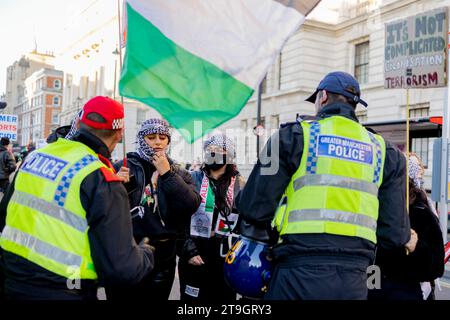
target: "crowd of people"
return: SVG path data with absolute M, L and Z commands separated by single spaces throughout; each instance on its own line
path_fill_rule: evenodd
M 423 188 L 424 168 L 416 154 L 406 156 L 382 137 L 359 124 L 355 112 L 357 104 L 368 105 L 360 96 L 359 83 L 344 71 L 327 74 L 309 99 L 316 107 L 316 116 L 305 116 L 284 125 L 267 143 L 261 154 L 277 154 L 278 171 L 269 175 L 263 171 L 274 163 L 257 161 L 246 183 L 236 164 L 236 144 L 224 134 L 211 135 L 204 143 L 203 163 L 186 170 L 172 160 L 168 153 L 172 133 L 169 124 L 163 119 L 152 118 L 141 124 L 136 137 L 136 151 L 127 154 L 125 159 L 112 163 L 111 154 L 122 137 L 124 110 L 121 104 L 106 97 L 96 97 L 88 101 L 71 125 L 59 128 L 47 140 L 48 146 L 30 152 L 17 167 L 7 139 L 0 139 L 0 188 L 4 194 L 0 207 L 0 278 L 2 296 L 7 299 L 96 300 L 98 287 L 105 287 L 107 300 L 168 300 L 174 280 L 178 258 L 181 301 L 232 301 L 237 299 L 237 293 L 224 278 L 224 259 L 238 236 L 268 244 L 274 268 L 264 298 L 270 300 L 313 300 L 330 299 L 417 300 L 434 299 L 434 281 L 444 273 L 444 247 L 436 210 Z M 381 287 L 369 290 L 367 283 L 367 268 L 374 264 L 381 269 Z M 409 168 L 409 205 L 406 201 L 407 164 Z M 10 174 L 16 172 L 10 186 Z

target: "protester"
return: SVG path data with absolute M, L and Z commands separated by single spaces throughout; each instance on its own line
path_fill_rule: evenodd
M 167 153 L 170 145 L 171 133 L 167 122 L 160 119 L 149 119 L 142 124 L 137 136 L 137 152 L 127 153 L 127 167 L 122 167 L 124 162 L 120 161 L 114 165 L 128 181 L 125 185 L 128 191 L 128 198 L 130 203 L 134 237 L 138 242 L 147 236 L 150 240 L 150 244 L 156 248 L 154 270 L 138 284 L 133 286 L 110 286 L 106 288 L 107 298 L 113 300 L 142 300 L 151 301 L 168 299 L 173 284 L 176 265 L 176 242 L 177 234 L 189 224 L 190 218 L 200 204 L 201 199 L 188 172 L 172 161 Z
M 16 163 L 15 158 L 10 147 L 10 139 L 6 137 L 2 137 L 0 141 L 0 162 L 1 160 L 0 167 L 0 192 L 5 193 L 10 184 L 10 176 L 16 169 Z
M 200 171 L 192 171 L 192 176 L 195 182 L 197 190 L 202 196 L 202 204 L 192 217 L 190 226 L 183 246 L 179 263 L 180 289 L 181 300 L 188 301 L 231 301 L 236 300 L 236 293 L 225 283 L 223 270 L 224 258 L 231 246 L 234 236 L 237 232 L 236 228 L 239 216 L 235 203 L 236 196 L 244 186 L 245 182 L 234 163 L 236 157 L 234 143 L 224 135 L 214 135 L 204 143 L 205 161 Z
M 442 235 L 438 218 L 431 209 L 425 192 L 421 189 L 422 183 L 423 169 L 417 156 L 411 155 L 409 163 L 409 215 L 412 237 L 406 248 L 388 252 L 380 248 L 377 253 L 376 263 L 381 269 L 382 274 L 381 289 L 369 291 L 369 298 L 373 300 L 422 300 L 434 297 L 434 286 L 430 285 L 437 278 L 442 277 L 444 270 L 444 248 Z

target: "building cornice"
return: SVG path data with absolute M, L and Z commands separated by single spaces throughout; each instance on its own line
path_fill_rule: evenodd
M 372 16 L 374 11 L 370 11 L 365 13 L 346 20 L 336 24 L 331 24 L 315 20 L 306 20 L 304 24 L 305 27 L 310 27 L 324 30 L 330 32 L 338 32 L 357 24 L 361 23 L 368 20 Z M 394 2 L 381 6 L 379 10 L 379 15 L 382 15 L 386 13 L 401 9 L 401 8 L 406 7 L 414 3 L 420 2 L 423 0 L 405 0 Z

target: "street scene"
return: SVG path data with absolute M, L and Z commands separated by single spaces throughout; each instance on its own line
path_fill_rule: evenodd
M 1 37 L 7 45 L 0 54 L 0 304 L 18 300 L 139 301 L 180 301 L 176 314 L 212 316 L 219 310 L 207 307 L 221 302 L 225 312 L 270 316 L 272 301 L 334 300 L 405 301 L 450 300 L 450 222 L 450 104 L 449 0 L 76 0 L 0 0 Z

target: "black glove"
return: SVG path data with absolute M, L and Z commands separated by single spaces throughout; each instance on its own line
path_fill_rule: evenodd
M 242 219 L 239 230 L 241 235 L 251 239 L 254 240 L 262 242 L 269 243 L 270 241 L 270 236 L 268 228 L 254 225 L 249 223 Z
M 149 238 L 145 237 L 140 241 L 140 242 L 138 246 L 144 249 L 149 250 L 154 254 L 156 249 L 155 248 L 155 247 L 150 245 L 149 242 L 150 242 Z

